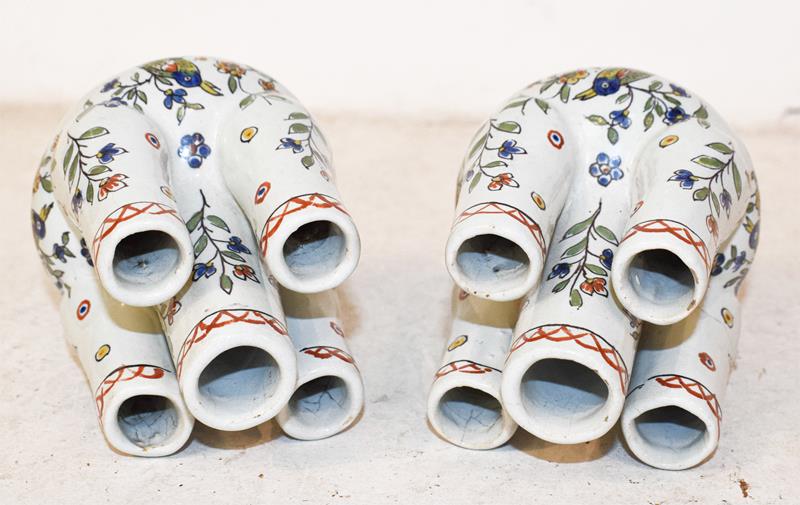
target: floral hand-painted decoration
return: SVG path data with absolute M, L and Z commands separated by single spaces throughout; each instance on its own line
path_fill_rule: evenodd
M 519 184 L 512 173 L 501 171 L 509 167 L 509 162 L 513 160 L 515 156 L 526 155 L 527 151 L 514 139 L 507 138 L 495 145 L 494 143 L 495 135 L 519 135 L 522 131 L 520 124 L 512 121 L 498 122 L 490 119 L 486 131 L 478 137 L 468 155 L 467 165 L 471 167 L 465 174 L 464 182 L 469 182 L 469 192 L 473 191 L 484 177 L 488 180 L 487 190 L 498 191 L 506 187 L 518 188 Z M 490 157 L 496 158 L 489 162 Z
M 178 149 L 178 155 L 192 168 L 199 168 L 202 164 L 204 159 L 208 158 L 211 153 L 211 148 L 205 143 L 205 139 L 203 135 L 199 133 L 183 135 L 180 140 L 180 146 Z
M 325 139 L 322 137 L 312 119 L 306 114 L 302 112 L 295 112 L 290 114 L 286 120 L 291 122 L 287 133 L 294 136 L 281 138 L 276 150 L 288 150 L 295 154 L 302 154 L 300 161 L 303 167 L 310 169 L 315 163 L 319 162 L 322 166 L 322 170 L 328 167 L 330 162 L 319 143 L 325 144 Z
M 112 142 L 107 143 L 99 148 L 95 153 L 91 155 L 87 142 L 109 135 L 109 130 L 101 126 L 95 126 L 85 131 L 78 136 L 67 135 L 69 143 L 62 165 L 63 171 L 67 178 L 68 184 L 73 196 L 71 201 L 73 212 L 77 215 L 84 201 L 92 205 L 96 198 L 99 202 L 105 199 L 109 193 L 118 191 L 128 186 L 125 180 L 129 177 L 123 173 L 112 173 L 111 165 L 116 158 L 128 152 L 126 149 Z
M 618 156 L 610 156 L 605 153 L 599 153 L 596 158 L 595 162 L 590 165 L 589 170 L 590 175 L 596 178 L 598 183 L 602 186 L 606 187 L 613 181 L 621 179 L 625 174 L 620 167 L 622 159 Z

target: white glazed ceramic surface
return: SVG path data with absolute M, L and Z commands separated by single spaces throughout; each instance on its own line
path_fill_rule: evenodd
M 481 128 L 472 141 L 458 179 L 456 215 L 446 248 L 446 265 L 453 279 L 465 292 L 492 302 L 525 298 L 502 373 L 501 405 L 521 427 L 552 443 L 579 443 L 604 435 L 623 414 L 623 432 L 632 451 L 647 464 L 676 470 L 696 465 L 713 452 L 719 436 L 720 402 L 729 374 L 738 335 L 739 304 L 736 295 L 757 247 L 759 225 L 757 184 L 748 152 L 719 115 L 698 97 L 670 81 L 634 69 L 606 68 L 573 71 L 535 82 L 509 99 Z M 641 333 L 642 351 L 635 357 Z
M 66 118 L 42 161 L 35 180 L 32 220 L 40 256 L 62 292 L 62 318 L 67 339 L 75 346 L 92 389 L 97 391 L 100 421 L 110 445 L 125 453 L 156 456 L 176 452 L 188 438 L 194 417 L 212 427 L 225 430 L 247 429 L 273 417 L 287 405 L 298 384 L 298 359 L 286 326 L 278 290 L 279 282 L 298 292 L 315 293 L 336 287 L 354 271 L 360 253 L 359 236 L 335 186 L 329 147 L 312 117 L 289 91 L 270 77 L 249 67 L 216 59 L 199 57 L 162 59 L 125 71 L 88 94 Z M 351 395 L 361 405 L 360 375 Z

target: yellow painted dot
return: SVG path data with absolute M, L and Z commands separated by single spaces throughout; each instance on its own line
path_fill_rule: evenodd
M 538 193 L 534 192 L 531 192 L 531 197 L 533 201 L 541 210 L 545 210 L 546 206 L 546 204 L 543 198 Z
M 245 143 L 250 142 L 258 132 L 258 127 L 253 126 L 243 129 L 240 135 L 240 140 Z
M 95 354 L 95 360 L 98 362 L 105 358 L 110 352 L 111 348 L 108 344 L 104 344 L 100 346 Z
M 732 328 L 734 323 L 734 317 L 730 310 L 726 308 L 721 309 L 721 313 L 723 320 L 727 326 Z
M 466 335 L 461 335 L 457 337 L 448 345 L 447 351 L 452 351 L 457 348 L 460 347 L 465 344 L 468 340 L 468 336 Z
M 663 148 L 667 147 L 675 143 L 680 139 L 677 135 L 668 135 L 666 136 L 660 140 L 659 145 L 662 149 Z

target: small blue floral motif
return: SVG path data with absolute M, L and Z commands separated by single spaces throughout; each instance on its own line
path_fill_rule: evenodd
M 77 215 L 82 207 L 83 201 L 83 197 L 82 193 L 79 188 L 73 195 L 71 202 L 71 206 L 74 214 Z
M 597 95 L 606 96 L 616 93 L 620 89 L 621 83 L 619 77 L 597 77 L 593 83 L 593 89 Z
M 106 93 L 117 87 L 120 84 L 119 79 L 115 78 L 110 81 L 104 84 L 101 90 L 101 93 Z
M 663 121 L 668 124 L 674 124 L 689 119 L 691 116 L 686 113 L 682 107 L 677 106 L 666 110 Z
M 53 257 L 59 260 L 63 263 L 67 263 L 66 256 L 67 251 L 64 245 L 57 243 L 53 243 Z
M 733 266 L 732 271 L 736 272 L 737 271 L 745 264 L 746 258 L 746 251 L 741 251 L 738 255 L 733 258 Z
M 611 157 L 605 153 L 600 152 L 596 158 L 596 162 L 591 164 L 589 168 L 589 172 L 593 177 L 597 178 L 599 184 L 605 187 L 609 185 L 612 181 L 622 179 L 625 173 L 619 168 L 621 163 L 621 158 L 618 156 Z
M 241 238 L 237 236 L 231 236 L 228 241 L 227 248 L 230 251 L 238 253 L 251 254 L 251 251 L 246 246 L 242 244 Z
M 80 243 L 80 248 L 81 248 L 80 252 L 87 262 L 89 266 L 94 266 L 90 253 L 85 240 L 84 238 L 81 238 Z
M 687 190 L 692 189 L 697 178 L 690 170 L 680 169 L 675 171 L 673 176 L 669 177 L 668 181 L 676 181 L 680 182 L 680 187 Z
M 121 106 L 125 106 L 128 105 L 126 101 L 119 97 L 112 97 L 109 99 L 101 104 L 108 108 L 113 108 Z
M 717 253 L 714 258 L 712 267 L 710 275 L 714 276 L 718 275 L 723 272 L 723 265 L 725 261 L 725 255 L 721 253 Z
M 127 152 L 127 150 L 123 148 L 119 147 L 115 147 L 115 143 L 108 143 L 98 151 L 98 152 L 95 156 L 99 159 L 100 163 L 106 164 L 114 161 L 114 156 L 116 156 Z
M 563 278 L 569 274 L 570 270 L 570 264 L 566 263 L 557 263 L 552 269 L 547 278 L 549 280 L 550 280 L 556 277 Z
M 673 94 L 679 96 L 684 97 L 688 97 L 688 95 L 687 91 L 683 88 L 674 84 L 670 84 L 671 89 Z
M 187 94 L 186 89 L 180 89 L 174 90 L 170 88 L 163 92 L 165 96 L 163 103 L 167 109 L 171 109 L 174 103 L 181 104 L 185 104 L 185 98 Z
M 611 249 L 606 248 L 602 252 L 599 258 L 601 264 L 608 269 L 612 268 L 613 259 L 614 255 Z
M 303 152 L 304 149 L 301 141 L 290 138 L 280 138 L 280 144 L 277 149 L 291 149 L 295 154 L 298 153 Z
M 623 110 L 619 110 L 613 111 L 609 114 L 611 120 L 611 124 L 615 126 L 617 125 L 624 129 L 626 129 L 631 125 L 632 121 L 628 116 L 628 109 Z
M 516 146 L 517 142 L 514 140 L 506 140 L 498 149 L 497 155 L 501 158 L 511 160 L 515 154 L 527 154 L 525 149 Z
M 42 240 L 45 237 L 46 231 L 45 221 L 42 218 L 36 211 L 32 211 L 32 221 L 33 229 L 35 236 Z
M 179 156 L 184 159 L 191 168 L 199 168 L 202 164 L 204 159 L 208 157 L 211 152 L 211 148 L 204 143 L 204 137 L 199 133 L 195 133 L 190 135 L 188 134 L 183 136 L 180 141 L 181 146 L 177 151 Z
M 757 222 L 752 228 L 749 238 L 749 247 L 755 250 L 758 246 L 759 236 L 760 222 Z
M 216 273 L 217 269 L 213 264 L 201 263 L 196 263 L 193 268 L 193 281 L 197 281 L 199 279 L 204 276 L 208 278 L 212 276 Z
M 724 210 L 729 214 L 732 203 L 732 199 L 731 195 L 727 189 L 723 189 L 719 196 L 720 203 Z

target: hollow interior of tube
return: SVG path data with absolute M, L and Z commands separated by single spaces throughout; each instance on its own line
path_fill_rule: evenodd
M 690 302 L 693 295 L 695 283 L 691 270 L 687 266 L 678 256 L 668 250 L 660 249 L 641 251 L 632 259 L 628 272 L 629 281 L 637 295 L 650 304 L 657 305 L 666 305 L 679 304 L 686 307 Z
M 581 423 L 592 423 L 596 415 L 600 413 L 608 400 L 609 393 L 606 384 L 596 372 L 581 364 L 574 361 L 561 359 L 545 359 L 535 362 L 522 376 L 521 389 L 522 403 L 528 415 L 539 425 L 548 425 L 566 429 L 579 428 Z
M 173 403 L 166 397 L 155 395 L 138 395 L 127 399 L 121 404 L 117 414 L 117 419 L 120 430 L 130 442 L 142 448 L 154 447 L 161 445 L 172 437 L 178 427 L 179 421 L 179 415 Z
M 527 276 L 530 265 L 530 261 L 526 253 L 515 243 L 501 236 L 489 234 L 475 236 L 464 241 L 458 249 L 456 259 L 457 265 L 462 275 L 469 281 L 486 287 L 486 289 L 494 291 L 506 289 L 516 286 Z
M 695 415 L 688 411 L 677 406 L 669 405 L 647 411 L 637 417 L 634 422 L 636 430 L 642 441 L 648 445 L 650 450 L 669 454 L 702 451 L 709 435 L 705 423 Z
M 150 230 L 130 235 L 122 239 L 115 248 L 112 267 L 118 282 L 129 287 L 137 287 L 156 283 L 173 273 L 180 259 L 180 251 L 177 242 L 167 233 L 156 230 Z
M 478 445 L 497 438 L 503 430 L 502 415 L 502 407 L 498 399 L 483 391 L 466 386 L 462 386 L 451 389 L 444 394 L 439 402 L 437 414 L 439 427 L 442 431 L 442 435 L 449 440 L 469 445 Z
M 222 417 L 239 417 L 252 414 L 257 415 L 275 392 L 280 379 L 280 368 L 272 356 L 262 349 L 249 346 L 239 346 L 227 350 L 215 357 L 202 371 L 198 380 L 199 404 L 212 415 Z
M 334 376 L 322 376 L 309 381 L 298 387 L 288 404 L 292 420 L 300 426 L 310 429 L 320 429 L 343 424 L 350 411 L 351 398 L 346 383 L 342 378 Z
M 283 246 L 283 253 L 285 262 L 291 272 L 299 278 L 304 279 L 329 273 L 335 269 L 342 261 L 346 252 L 346 240 L 343 232 L 335 223 L 328 221 L 315 221 L 302 225 L 289 236 Z

